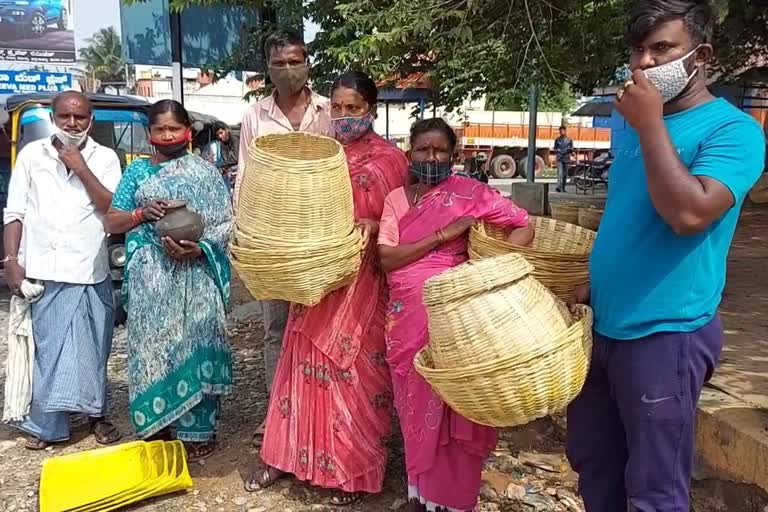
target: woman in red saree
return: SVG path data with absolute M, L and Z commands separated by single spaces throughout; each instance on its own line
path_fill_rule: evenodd
M 456 144 L 455 132 L 441 119 L 431 119 L 417 122 L 411 130 L 411 172 L 416 183 L 392 192 L 386 199 L 378 238 L 380 257 L 390 285 L 390 299 L 386 330 L 388 362 L 391 368 L 395 403 L 405 444 L 406 467 L 408 476 L 408 511 L 472 511 L 476 506 L 484 461 L 498 442 L 496 429 L 476 424 L 450 409 L 414 369 L 414 356 L 428 341 L 427 313 L 422 301 L 422 287 L 426 280 L 467 260 L 467 229 L 478 220 L 493 223 L 510 229 L 509 241 L 527 246 L 533 239 L 533 230 L 528 225 L 528 214 L 489 186 L 473 179 L 451 175 L 451 160 Z
M 408 160 L 403 152 L 372 131 L 377 95 L 375 83 L 363 73 L 350 72 L 341 76 L 332 87 L 332 114 L 337 139 L 344 144 L 352 183 L 356 219 L 369 233 L 370 241 L 364 253 L 362 265 L 355 281 L 348 287 L 335 291 L 314 307 L 292 305 L 271 395 L 261 453 L 245 483 L 247 491 L 267 488 L 287 472 L 313 485 L 338 490 L 331 501 L 336 505 L 348 505 L 364 494 L 381 492 L 387 457 L 386 440 L 390 432 L 392 395 L 389 369 L 385 359 L 384 325 L 388 298 L 385 278 L 379 267 L 375 241 L 385 198 L 390 191 L 404 185 L 408 174 Z

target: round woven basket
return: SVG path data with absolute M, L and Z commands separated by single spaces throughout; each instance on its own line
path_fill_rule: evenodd
M 530 247 L 517 246 L 506 241 L 507 234 L 504 230 L 494 226 L 479 223 L 470 230 L 469 243 L 469 254 L 472 259 L 486 258 L 509 253 L 517 253 L 522 255 L 535 267 L 531 275 L 563 300 L 570 298 L 575 288 L 588 281 L 588 261 L 596 233 L 572 224 L 542 217 L 532 217 L 531 222 L 535 229 L 535 237 Z
M 749 192 L 748 194 L 750 199 L 753 203 L 760 204 L 768 203 L 768 173 L 763 173 L 755 184 Z
M 469 262 L 429 279 L 424 286 L 423 300 L 428 309 L 429 327 L 429 350 L 436 369 L 459 368 L 490 361 L 510 355 L 527 353 L 533 347 L 547 343 L 570 324 L 570 313 L 553 294 L 531 276 L 534 267 L 522 256 L 517 254 L 507 254 L 502 256 Z
M 581 208 L 578 213 L 578 224 L 582 227 L 593 231 L 597 231 L 603 213 L 603 209 L 591 207 L 586 208 Z
M 573 318 L 573 323 L 548 343 L 538 344 L 522 354 L 514 355 L 456 369 L 436 369 L 431 356 L 431 349 L 427 346 L 415 356 L 414 364 L 416 369 L 450 407 L 474 422 L 493 427 L 511 427 L 525 424 L 563 409 L 578 395 L 585 381 L 590 362 L 592 342 L 592 312 L 587 306 L 578 306 Z
M 581 207 L 578 203 L 559 202 L 557 203 L 550 203 L 551 217 L 557 220 L 576 225 L 578 224 L 578 212 Z
M 354 226 L 352 189 L 345 155 L 342 146 L 334 139 L 297 132 L 287 134 L 271 135 L 256 138 L 251 145 L 239 194 L 236 218 L 237 229 L 245 233 L 278 240 L 330 240 L 348 237 Z
M 352 282 L 361 264 L 361 252 L 365 245 L 361 230 L 355 227 L 351 182 L 342 146 L 333 139 L 302 133 L 290 133 L 256 138 L 251 145 L 238 201 L 234 239 L 231 245 L 232 264 L 254 298 L 264 300 L 278 299 L 313 306 L 329 293 Z

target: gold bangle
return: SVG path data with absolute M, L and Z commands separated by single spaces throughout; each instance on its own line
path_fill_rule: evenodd
M 445 242 L 445 237 L 442 229 L 438 229 L 436 232 L 436 234 L 438 239 L 438 243 L 442 244 L 443 243 Z

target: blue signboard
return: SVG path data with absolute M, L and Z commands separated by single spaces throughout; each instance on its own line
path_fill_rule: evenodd
M 257 7 L 223 6 L 202 7 L 193 6 L 185 9 L 181 16 L 183 61 L 185 66 L 192 67 L 215 66 L 227 57 L 238 43 L 245 28 L 249 26 L 258 26 L 262 21 L 261 9 Z M 168 0 L 147 0 L 146 2 L 128 5 L 121 3 L 121 29 L 126 60 L 131 64 L 171 66 L 170 20 Z
M 72 88 L 72 75 L 67 73 L 53 73 L 33 71 L 12 71 L 0 71 L 0 94 L 14 94 L 36 92 L 61 92 Z

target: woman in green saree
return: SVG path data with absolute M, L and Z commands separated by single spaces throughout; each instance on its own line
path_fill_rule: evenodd
M 179 103 L 165 99 L 152 106 L 149 119 L 151 140 L 157 151 L 153 157 L 134 161 L 125 171 L 104 222 L 109 233 L 127 233 L 127 260 L 123 293 L 128 315 L 128 363 L 130 418 L 138 437 L 145 439 L 169 439 L 173 435 L 184 442 L 191 461 L 205 458 L 213 454 L 220 397 L 232 392 L 232 357 L 225 330 L 225 306 L 230 292 L 230 271 L 227 248 L 233 224 L 233 214 L 228 190 L 217 168 L 187 151 L 192 129 L 189 116 Z M 157 237 L 153 223 L 164 216 L 166 203 L 171 200 L 186 200 L 188 209 L 200 213 L 204 222 L 204 232 L 200 242 L 180 241 Z

